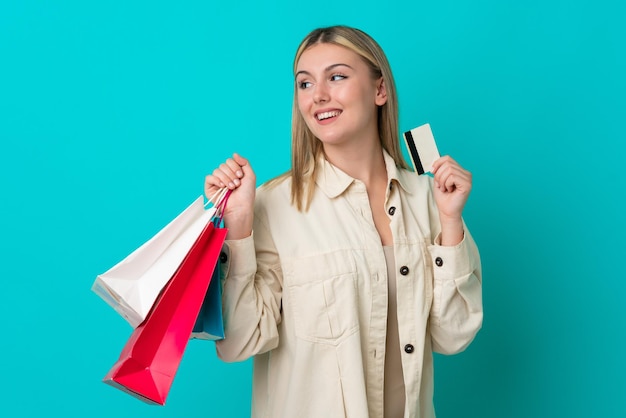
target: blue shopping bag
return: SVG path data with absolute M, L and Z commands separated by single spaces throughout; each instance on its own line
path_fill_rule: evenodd
M 221 268 L 219 260 L 216 265 L 207 291 L 204 298 L 202 306 L 190 337 L 192 339 L 199 339 L 215 341 L 225 339 L 222 310 L 222 297 Z M 215 226 L 219 227 L 219 220 L 215 220 Z

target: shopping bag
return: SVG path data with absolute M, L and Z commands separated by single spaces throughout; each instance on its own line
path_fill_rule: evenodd
M 191 334 L 191 339 L 198 339 L 215 341 L 225 339 L 222 308 L 222 290 L 220 261 L 219 263 L 219 259 L 215 268 L 199 314 Z
M 120 389 L 148 403 L 164 405 L 196 320 L 213 275 L 227 232 L 226 228 L 215 227 L 214 222 L 209 222 L 153 306 L 145 321 L 135 328 L 122 351 L 118 360 L 104 378 L 104 382 Z
M 149 240 L 103 274 L 98 275 L 92 286 L 92 290 L 113 308 L 134 327 L 143 322 L 158 296 L 180 265 L 182 261 L 202 231 L 214 216 L 218 207 L 226 195 L 226 189 L 221 189 L 216 196 L 212 196 L 207 203 L 215 203 L 210 209 L 206 209 L 201 195 L 181 213 Z

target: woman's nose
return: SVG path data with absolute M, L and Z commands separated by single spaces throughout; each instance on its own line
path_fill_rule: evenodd
M 315 103 L 320 103 L 327 102 L 329 99 L 329 92 L 327 87 L 325 83 L 320 83 L 315 86 L 315 90 L 313 100 L 314 98 Z

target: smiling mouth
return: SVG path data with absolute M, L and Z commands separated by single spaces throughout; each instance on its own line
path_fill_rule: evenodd
M 323 112 L 316 114 L 316 117 L 319 122 L 320 121 L 334 117 L 338 116 L 338 115 L 342 112 L 338 110 L 334 110 L 332 111 Z

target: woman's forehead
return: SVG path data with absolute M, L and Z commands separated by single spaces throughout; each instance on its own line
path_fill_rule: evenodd
M 338 64 L 346 64 L 352 66 L 358 65 L 359 62 L 363 63 L 363 59 L 357 54 L 348 48 L 340 45 L 329 43 L 317 43 L 306 49 L 301 55 L 296 66 L 296 72 L 301 71 L 308 71 L 324 69 L 330 66 Z

